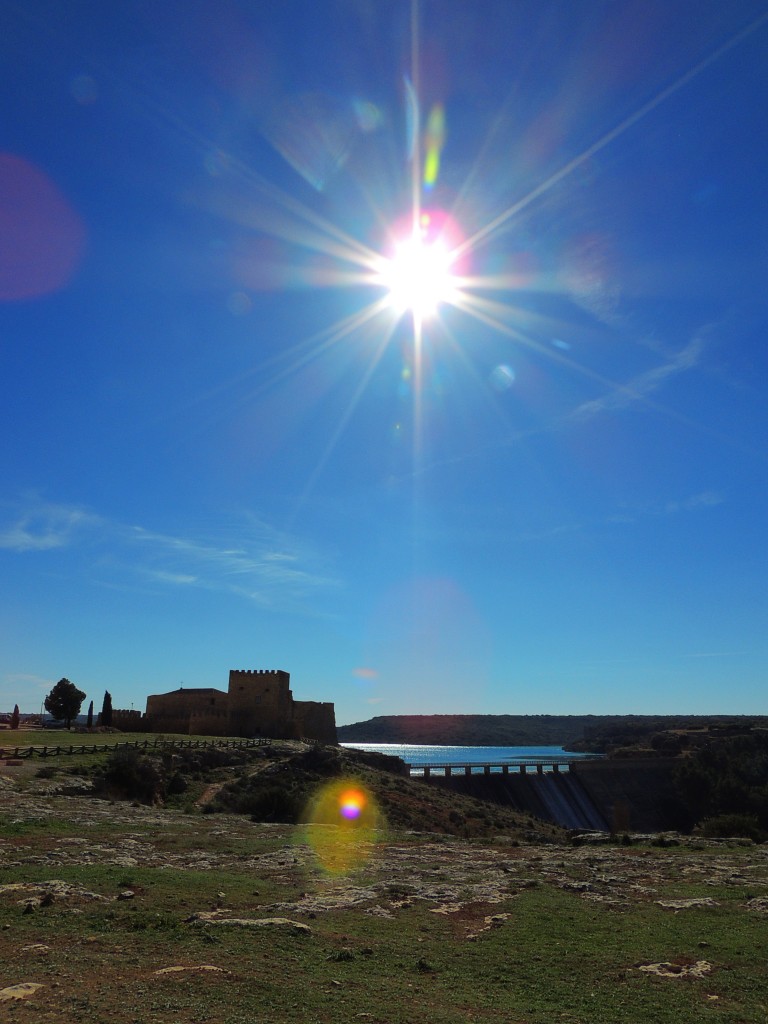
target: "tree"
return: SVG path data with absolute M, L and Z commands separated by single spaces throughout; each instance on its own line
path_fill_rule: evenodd
M 56 719 L 63 719 L 66 723 L 68 729 L 71 722 L 78 714 L 86 694 L 78 688 L 66 678 L 62 678 L 55 685 L 44 701 L 45 709 Z
M 105 691 L 102 708 L 99 718 L 99 725 L 106 727 L 110 727 L 112 723 L 112 701 L 111 694 L 107 691 Z
M 11 718 L 11 729 L 18 729 L 19 727 L 20 716 L 19 707 L 16 703 Z
M 91 700 L 88 711 L 87 720 L 87 728 L 91 729 L 93 725 L 93 700 Z

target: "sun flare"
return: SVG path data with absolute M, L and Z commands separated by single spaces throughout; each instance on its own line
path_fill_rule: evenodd
M 415 229 L 411 235 L 395 244 L 393 255 L 384 263 L 380 277 L 381 284 L 386 288 L 389 306 L 400 314 L 408 312 L 421 321 L 434 315 L 441 304 L 453 302 L 457 293 L 457 280 L 453 272 L 454 255 L 443 238 L 430 240 L 422 229 Z

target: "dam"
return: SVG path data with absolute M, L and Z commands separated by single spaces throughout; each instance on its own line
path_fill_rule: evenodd
M 613 760 L 602 758 L 572 760 L 557 758 L 519 759 L 519 763 L 473 765 L 420 765 L 412 771 L 412 777 L 422 777 L 424 784 L 444 787 L 478 799 L 511 807 L 545 821 L 571 829 L 619 832 L 657 832 L 687 828 L 685 812 L 675 794 L 673 774 L 675 760 L 666 758 Z

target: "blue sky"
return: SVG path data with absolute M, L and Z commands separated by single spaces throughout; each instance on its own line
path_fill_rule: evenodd
M 3 3 L 0 76 L 5 116 L 0 159 L 0 708 L 36 711 L 53 683 L 66 675 L 99 704 L 108 688 L 117 707 L 144 707 L 146 696 L 182 685 L 225 687 L 230 667 L 289 670 L 296 698 L 336 701 L 338 723 L 397 713 L 764 713 L 768 656 L 768 355 L 768 204 L 768 3 L 481 0 L 270 2 L 50 2 Z M 416 210 L 420 244 L 444 243 L 451 260 L 450 294 L 429 317 L 392 304 L 386 269 Z

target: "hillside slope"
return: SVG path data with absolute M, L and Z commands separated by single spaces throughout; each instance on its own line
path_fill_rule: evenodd
M 577 715 L 400 715 L 375 717 L 367 721 L 341 726 L 337 729 L 339 742 L 402 743 L 447 745 L 552 745 L 569 746 L 577 743 L 582 750 L 591 738 L 609 731 L 639 736 L 651 732 L 685 727 L 694 728 L 711 724 L 726 725 L 758 720 L 751 716 L 698 716 L 692 715 L 662 716 L 627 715 L 623 716 Z

